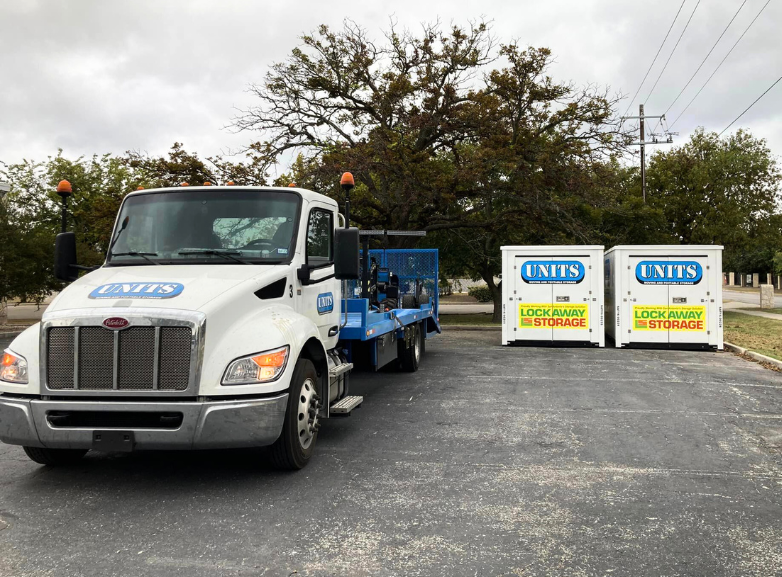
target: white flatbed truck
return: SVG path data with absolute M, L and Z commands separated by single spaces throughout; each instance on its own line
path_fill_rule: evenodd
M 400 284 L 397 276 L 381 268 L 382 286 L 372 285 L 366 258 L 362 273 L 359 261 L 359 230 L 345 227 L 336 201 L 322 194 L 296 187 L 190 186 L 132 192 L 122 201 L 105 264 L 79 277 L 74 233 L 59 233 L 55 250 L 55 275 L 70 283 L 52 302 L 40 322 L 21 333 L 4 352 L 0 369 L 0 441 L 23 446 L 31 460 L 48 465 L 72 463 L 93 449 L 108 452 L 165 449 L 201 449 L 272 446 L 271 457 L 280 468 L 301 469 L 311 458 L 322 419 L 350 414 L 364 399 L 349 393 L 349 375 L 355 364 L 377 369 L 394 362 L 410 372 L 417 369 L 426 338 L 439 332 L 436 251 L 434 269 L 421 274 L 432 281 L 427 292 L 417 278 Z M 365 299 L 347 293 L 348 281 L 360 278 Z M 64 180 L 57 189 L 63 198 L 63 232 L 70 185 Z M 343 176 L 347 218 L 352 177 Z M 411 251 L 404 261 L 408 264 L 428 251 Z

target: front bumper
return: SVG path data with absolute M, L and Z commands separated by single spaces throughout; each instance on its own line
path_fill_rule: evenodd
M 202 402 L 59 401 L 17 398 L 0 395 L 0 441 L 10 444 L 49 448 L 93 449 L 93 432 L 100 430 L 120 430 L 133 433 L 135 450 L 184 449 L 203 449 L 257 447 L 272 444 L 280 435 L 286 411 L 288 393 L 269 398 Z M 51 415 L 65 413 L 123 413 L 123 418 L 127 418 L 127 414 L 162 413 L 181 414 L 181 423 L 175 428 L 125 427 L 81 427 L 58 426 Z

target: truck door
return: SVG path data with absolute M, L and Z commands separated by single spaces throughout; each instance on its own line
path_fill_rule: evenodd
M 708 325 L 709 301 L 707 275 L 707 256 L 683 256 L 681 257 L 669 257 L 671 280 L 669 287 L 669 312 L 668 316 L 671 323 L 669 330 L 669 343 L 709 343 L 708 330 L 712 329 Z
M 556 276 L 552 277 L 553 300 L 553 341 L 591 341 L 590 323 L 595 322 L 595 326 L 599 326 L 599 318 L 590 319 L 591 305 L 591 260 L 589 256 L 578 256 L 570 257 L 565 256 L 552 258 L 552 272 Z
M 547 257 L 517 255 L 515 259 L 515 287 L 516 323 L 515 340 L 551 340 L 553 335 L 552 326 L 552 301 L 553 293 L 552 286 L 549 282 L 549 274 L 552 257 Z
M 340 304 L 340 290 L 339 283 L 334 277 L 334 263 L 333 265 L 335 215 L 332 207 L 322 203 L 312 202 L 309 206 L 305 239 L 306 262 L 315 267 L 310 273 L 310 284 L 300 284 L 299 311 L 311 319 L 318 326 L 321 340 L 327 350 L 337 345 Z
M 630 343 L 669 343 L 668 319 L 669 305 L 669 286 L 667 282 L 668 256 L 635 256 L 629 255 L 627 261 L 627 294 L 617 296 L 622 299 L 622 304 L 625 308 L 624 317 L 630 319 L 629 336 Z

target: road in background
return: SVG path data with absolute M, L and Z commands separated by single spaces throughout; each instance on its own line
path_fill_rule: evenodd
M 613 349 L 500 347 L 497 332 L 448 331 L 430 342 L 418 373 L 357 374 L 351 381 L 352 393 L 366 396 L 363 407 L 348 418 L 325 422 L 312 464 L 300 473 L 280 473 L 269 468 L 264 450 L 183 453 L 91 454 L 74 468 L 46 469 L 27 460 L 20 448 L 0 444 L 0 575 L 27 576 L 282 576 L 501 575 L 768 576 L 782 571 L 782 377 L 729 353 Z
M 723 300 L 735 301 L 754 305 L 756 307 L 760 307 L 760 289 L 756 289 L 751 292 L 747 291 L 736 291 L 723 288 Z M 775 307 L 782 308 L 782 295 L 775 295 Z

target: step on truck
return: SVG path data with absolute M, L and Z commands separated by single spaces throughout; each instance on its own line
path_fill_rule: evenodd
M 4 352 L 0 369 L 0 441 L 20 445 L 34 462 L 53 466 L 77 461 L 90 450 L 114 452 L 271 446 L 272 460 L 281 468 L 300 469 L 310 461 L 323 420 L 349 415 L 364 399 L 350 393 L 350 375 L 355 366 L 374 371 L 386 366 L 415 372 L 428 338 L 439 332 L 437 250 L 371 250 L 356 228 L 348 227 L 352 176 L 347 172 L 341 180 L 346 197 L 344 217 L 333 198 L 297 187 L 190 186 L 132 191 L 122 202 L 104 264 L 92 270 L 77 264 L 75 233 L 65 232 L 69 183 L 61 181 L 63 232 L 56 237 L 55 276 L 69 283 L 51 303 L 40 322 L 21 333 Z M 387 237 L 400 231 L 370 231 Z

